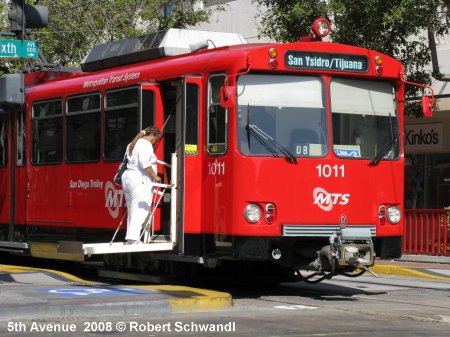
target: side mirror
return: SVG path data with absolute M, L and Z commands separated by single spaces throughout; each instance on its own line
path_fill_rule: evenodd
M 431 99 L 427 96 L 423 96 L 422 99 L 422 108 L 423 114 L 427 117 L 432 117 L 432 109 L 433 103 Z
M 403 76 L 403 72 L 402 74 L 402 80 L 405 84 L 417 86 L 423 88 L 425 88 L 431 91 L 431 99 L 427 96 L 422 96 L 422 111 L 424 116 L 428 117 L 432 117 L 432 110 L 434 103 L 434 91 L 432 86 L 411 82 L 404 80 Z
M 222 107 L 227 108 L 231 107 L 235 107 L 236 103 L 236 87 L 234 86 L 222 86 L 220 92 L 220 103 Z
M 25 102 L 25 98 L 24 91 L 25 93 L 24 80 L 24 75 L 20 73 L 12 73 L 10 74 L 4 74 L 0 76 L 0 105 L 15 106 L 22 106 Z

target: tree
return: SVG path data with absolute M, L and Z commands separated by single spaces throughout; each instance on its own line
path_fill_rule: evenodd
M 425 66 L 430 64 L 434 38 L 447 34 L 450 27 L 450 0 L 367 0 L 363 1 L 355 0 L 253 0 L 260 6 L 264 6 L 269 9 L 261 15 L 262 24 L 261 29 L 261 34 L 279 41 L 295 41 L 300 36 L 308 35 L 311 23 L 318 17 L 326 17 L 332 22 L 333 28 L 331 38 L 333 42 L 355 45 L 376 50 L 396 58 L 404 64 L 406 77 L 411 81 L 431 84 L 431 74 L 425 70 Z M 408 87 L 408 95 L 414 95 L 416 88 Z M 418 114 L 417 109 L 410 109 L 411 113 Z M 440 74 L 439 80 L 446 79 L 445 75 Z M 434 69 L 433 76 L 438 75 L 438 70 Z M 429 39 L 427 32 L 431 35 Z
M 193 10 L 194 0 L 185 1 L 179 0 L 170 1 L 166 0 L 80 0 L 76 1 L 68 0 L 43 0 L 39 1 L 29 1 L 31 5 L 39 2 L 40 5 L 49 7 L 49 27 L 34 31 L 36 39 L 48 62 L 60 64 L 64 66 L 77 66 L 93 46 L 99 44 L 128 37 L 146 34 L 168 28 L 184 28 L 188 26 L 194 26 L 200 22 L 208 21 L 209 11 L 207 7 Z M 9 24 L 6 19 L 8 9 L 4 5 L 0 7 L 3 17 L 0 21 L 1 31 L 9 31 Z M 171 16 L 164 17 L 164 6 L 169 6 L 171 10 Z M 9 60 L 10 64 L 16 62 Z

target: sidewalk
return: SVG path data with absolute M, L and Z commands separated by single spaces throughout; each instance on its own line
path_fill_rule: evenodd
M 401 258 L 397 261 L 412 262 L 435 263 L 436 264 L 449 264 L 450 266 L 450 256 L 442 256 L 422 255 L 413 255 L 403 254 Z
M 32 319 L 46 317 L 94 317 L 100 314 L 106 316 L 137 315 L 143 315 L 180 312 L 209 311 L 224 309 L 233 306 L 233 301 L 230 294 L 211 290 L 181 286 L 161 285 L 117 286 L 105 283 L 85 281 L 67 273 L 44 269 L 6 265 L 0 264 L 0 321 L 16 319 Z
M 400 259 L 390 260 L 377 260 L 374 267 L 369 268 L 378 275 L 391 276 L 398 276 L 417 277 L 433 279 L 437 280 L 450 281 L 450 257 L 438 256 L 416 255 L 403 255 Z

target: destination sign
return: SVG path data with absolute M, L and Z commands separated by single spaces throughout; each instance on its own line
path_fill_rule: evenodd
M 286 68 L 300 69 L 321 70 L 326 70 L 346 72 L 368 72 L 368 60 L 366 56 L 358 55 L 336 54 L 309 52 L 295 51 L 286 51 L 284 59 Z

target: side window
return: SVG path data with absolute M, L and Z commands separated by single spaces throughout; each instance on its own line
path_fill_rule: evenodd
M 7 157 L 8 159 L 8 123 L 7 114 L 0 114 L 0 167 L 4 167 L 6 166 L 8 162 Z
M 66 162 L 73 163 L 96 161 L 100 160 L 100 137 L 101 117 L 100 94 L 98 93 L 67 98 L 66 129 Z
M 142 93 L 142 116 L 141 121 L 142 129 L 148 126 L 154 126 L 155 124 L 155 119 L 156 109 L 155 104 L 156 106 L 156 101 L 155 92 L 150 90 L 143 90 Z
M 132 140 L 140 129 L 139 116 L 139 104 L 140 96 L 138 87 L 133 87 L 109 91 L 105 93 L 104 112 L 104 138 L 104 158 L 107 160 L 122 160 L 127 146 Z
M 214 75 L 209 78 L 208 95 L 208 106 L 207 133 L 208 131 L 207 140 L 207 149 L 209 154 L 224 154 L 227 150 L 227 109 L 220 106 L 220 89 L 224 84 L 225 74 L 221 74 L 219 75 Z
M 52 164 L 61 163 L 62 159 L 62 132 L 63 116 L 62 118 L 63 109 L 62 100 L 59 99 L 33 103 L 32 120 L 32 164 Z
M 26 113 L 25 111 L 21 111 L 18 115 L 16 128 L 17 132 L 17 166 L 24 166 L 26 161 Z
M 198 153 L 198 126 L 199 104 L 199 88 L 196 84 L 188 83 L 186 89 L 186 116 L 185 153 L 188 155 L 193 155 Z

